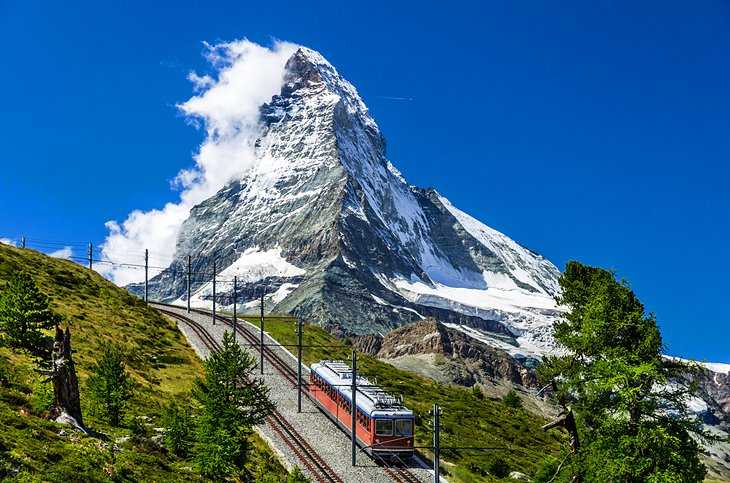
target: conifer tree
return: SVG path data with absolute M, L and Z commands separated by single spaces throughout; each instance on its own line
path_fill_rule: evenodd
M 94 407 L 101 416 L 114 426 L 119 426 L 124 416 L 128 402 L 132 395 L 133 383 L 125 368 L 123 353 L 117 345 L 110 345 L 104 351 L 102 355 L 92 369 L 92 373 L 88 380 L 88 388 Z
M 42 331 L 54 328 L 60 321 L 60 316 L 51 309 L 48 298 L 40 290 L 31 276 L 23 271 L 14 275 L 0 295 L 0 344 L 15 349 L 23 350 L 38 358 L 44 364 L 49 361 L 52 347 L 52 337 Z
M 223 339 L 222 349 L 209 357 L 204 364 L 205 374 L 203 378 L 196 380 L 192 394 L 201 407 L 201 413 L 198 418 L 197 439 L 195 448 L 197 467 L 203 475 L 212 479 L 222 479 L 234 473 L 244 474 L 249 450 L 249 437 L 254 425 L 262 423 L 274 410 L 274 405 L 269 397 L 269 390 L 262 381 L 252 375 L 257 362 L 237 344 L 230 333 L 226 332 Z
M 617 281 L 611 272 L 570 261 L 560 279 L 561 293 L 557 301 L 569 310 L 564 319 L 555 326 L 555 340 L 566 350 L 564 355 L 546 358 L 539 370 L 542 379 L 552 381 L 556 396 L 566 409 L 564 417 L 545 427 L 565 426 L 571 434 L 571 451 L 560 466 L 559 474 L 552 481 L 699 482 L 704 480 L 705 468 L 699 459 L 700 447 L 693 435 L 705 436 L 696 417 L 690 414 L 686 403 L 696 388 L 686 377 L 694 368 L 662 357 L 662 340 L 654 315 L 645 313 L 644 307 L 627 283 Z

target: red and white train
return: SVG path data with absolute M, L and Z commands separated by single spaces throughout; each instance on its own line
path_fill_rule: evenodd
M 403 406 L 402 401 L 370 383 L 366 378 L 358 376 L 356 401 L 357 409 L 357 417 L 356 434 L 359 445 L 369 452 L 380 455 L 397 455 L 403 457 L 413 456 L 414 447 L 414 416 L 412 411 Z M 333 361 L 325 360 L 311 365 L 309 390 L 320 408 L 347 433 L 351 433 L 352 381 L 352 369 L 342 361 Z

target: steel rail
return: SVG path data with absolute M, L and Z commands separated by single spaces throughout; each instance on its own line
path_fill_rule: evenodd
M 389 477 L 398 483 L 410 483 L 421 482 L 418 478 L 409 471 L 407 466 L 400 457 L 396 456 L 398 466 L 392 467 L 388 465 L 383 456 L 376 453 L 372 453 L 373 458 L 379 460 L 381 466 Z M 278 370 L 281 375 L 296 387 L 296 370 L 293 368 L 269 347 L 277 345 L 278 344 L 265 344 L 264 356 L 267 361 Z M 260 342 L 255 334 L 242 324 L 236 324 L 235 328 L 238 334 L 245 338 L 253 345 L 260 346 Z M 216 313 L 216 318 L 233 329 L 233 322 L 231 318 Z M 309 390 L 309 383 L 303 380 L 302 389 L 304 393 L 311 401 L 312 397 Z M 211 312 L 200 309 L 190 309 L 200 315 L 211 316 Z M 180 310 L 180 307 L 155 302 L 155 304 L 162 305 L 167 305 Z
M 344 483 L 343 479 L 329 466 L 306 440 L 286 419 L 276 408 L 266 421 L 310 472 L 319 483 Z M 221 346 L 201 324 L 181 314 L 168 310 L 157 308 L 157 310 L 186 324 L 201 340 L 204 346 L 211 352 L 221 351 Z

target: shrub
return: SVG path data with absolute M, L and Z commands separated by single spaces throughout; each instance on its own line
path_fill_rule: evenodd
M 548 457 L 543 461 L 542 465 L 535 475 L 533 479 L 534 483 L 545 483 L 553 481 L 556 475 L 559 465 L 558 461 L 553 457 Z
M 39 379 L 34 382 L 32 389 L 32 394 L 29 401 L 31 409 L 37 416 L 49 410 L 54 401 L 53 387 L 51 383 L 43 381 Z
M 502 400 L 505 405 L 511 408 L 517 409 L 522 407 L 522 402 L 519 396 L 516 391 L 512 389 L 504 396 Z
M 88 380 L 88 388 L 95 410 L 113 426 L 118 426 L 122 419 L 128 402 L 132 395 L 132 381 L 126 371 L 122 352 L 120 348 L 112 345 L 107 348 L 97 363 L 92 368 L 92 374 Z
M 288 475 L 287 479 L 287 483 L 306 483 L 310 481 L 302 472 L 299 467 L 295 467 L 293 471 Z
M 192 416 L 186 409 L 173 402 L 164 409 L 162 416 L 162 425 L 165 430 L 165 444 L 168 450 L 174 454 L 181 457 L 185 457 L 192 446 L 193 440 L 192 428 L 193 424 Z
M 509 465 L 503 459 L 498 457 L 491 461 L 488 466 L 488 470 L 490 474 L 496 477 L 501 478 L 507 477 L 509 475 L 510 471 Z

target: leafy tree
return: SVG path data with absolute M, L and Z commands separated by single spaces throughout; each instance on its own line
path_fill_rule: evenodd
M 51 310 L 48 299 L 40 290 L 31 276 L 24 272 L 20 272 L 13 276 L 4 290 L 0 294 L 0 343 L 8 347 L 26 351 L 46 364 L 50 359 L 52 338 L 42 331 L 55 327 L 61 320 L 60 316 Z
M 269 390 L 261 380 L 253 377 L 256 361 L 237 344 L 230 333 L 226 332 L 223 338 L 222 349 L 209 357 L 204 364 L 205 374 L 203 378 L 195 381 L 193 396 L 201 407 L 201 413 L 198 418 L 197 441 L 195 446 L 196 462 L 202 475 L 212 479 L 221 479 L 232 474 L 245 472 L 245 466 L 250 448 L 249 439 L 253 426 L 261 423 L 274 411 L 274 405 L 269 396 Z
M 184 407 L 174 402 L 164 409 L 162 416 L 162 424 L 165 429 L 165 439 L 166 447 L 173 453 L 178 456 L 185 457 L 192 446 L 193 438 L 193 419 L 189 411 Z
M 88 380 L 88 389 L 95 409 L 113 426 L 118 426 L 123 418 L 127 404 L 133 393 L 133 383 L 125 368 L 124 358 L 122 350 L 117 345 L 111 345 L 106 348 L 99 360 L 92 368 L 92 374 Z
M 566 316 L 555 328 L 555 337 L 565 350 L 565 355 L 546 358 L 539 370 L 541 378 L 552 381 L 555 395 L 565 408 L 565 417 L 545 427 L 554 427 L 561 420 L 571 434 L 571 451 L 556 468 L 558 481 L 687 482 L 703 482 L 705 468 L 699 459 L 700 445 L 691 435 L 705 436 L 697 419 L 691 416 L 686 403 L 696 389 L 686 376 L 693 368 L 662 357 L 662 340 L 654 315 L 645 313 L 644 307 L 625 281 L 619 283 L 611 272 L 570 261 L 560 279 L 561 294 L 556 300 L 568 309 Z
M 502 399 L 503 403 L 510 408 L 517 409 L 522 407 L 522 401 L 517 393 L 514 389 L 509 390 Z

